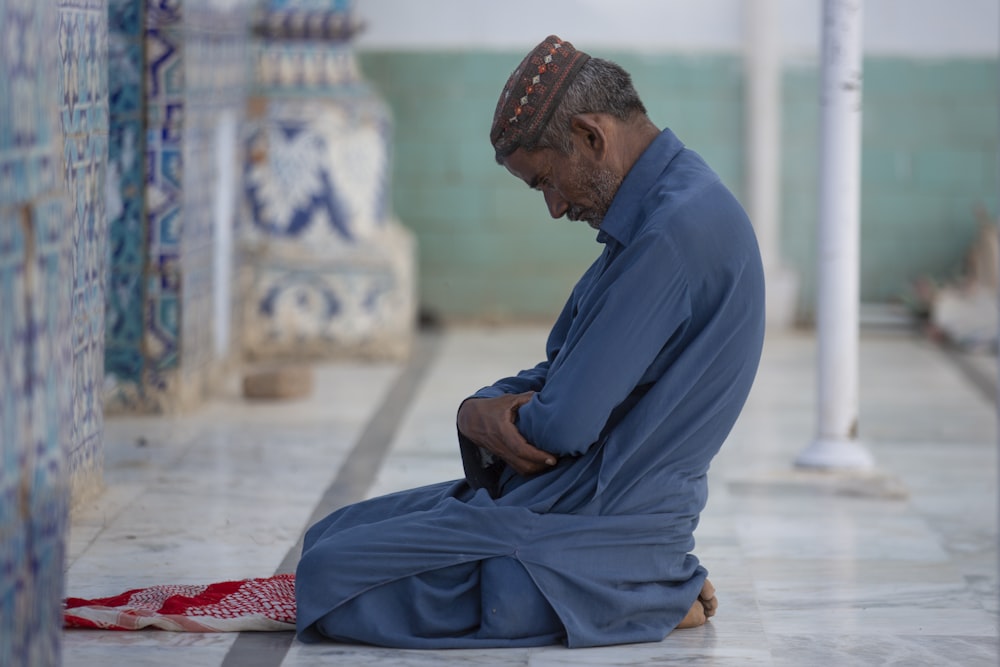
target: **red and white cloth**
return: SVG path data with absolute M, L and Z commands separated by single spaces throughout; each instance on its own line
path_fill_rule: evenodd
M 202 585 L 162 585 L 128 591 L 117 596 L 95 599 L 68 598 L 64 605 L 64 627 L 121 630 L 137 630 L 151 628 L 171 631 L 192 632 L 285 631 L 295 629 L 296 604 L 294 590 L 294 574 L 284 574 L 271 577 Z

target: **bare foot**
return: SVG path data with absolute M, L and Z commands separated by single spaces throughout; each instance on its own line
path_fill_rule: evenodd
M 697 627 L 705 624 L 710 617 L 714 616 L 718 607 L 718 600 L 716 596 L 714 587 L 707 578 L 698 597 L 692 605 L 684 619 L 678 624 L 677 629 L 683 629 Z

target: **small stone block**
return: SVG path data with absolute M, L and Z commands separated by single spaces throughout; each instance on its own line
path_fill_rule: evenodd
M 313 374 L 311 368 L 301 365 L 284 366 L 250 370 L 243 375 L 243 396 L 252 399 L 274 400 L 300 398 L 309 395 L 313 388 Z

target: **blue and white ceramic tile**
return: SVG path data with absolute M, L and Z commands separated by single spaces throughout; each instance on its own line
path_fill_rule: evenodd
M 154 27 L 159 27 L 176 26 L 180 25 L 183 19 L 183 14 L 184 4 L 183 0 L 146 0 L 145 5 L 145 21 L 147 26 Z
M 23 520 L 20 511 L 21 481 L 27 456 L 33 445 L 30 417 L 26 357 L 28 353 L 28 315 L 25 309 L 25 238 L 20 209 L 0 203 L 0 302 L 5 316 L 0 319 L 0 531 L 5 536 L 0 545 L 0 661 L 4 664 L 18 664 L 24 659 L 32 641 L 38 643 L 37 635 L 33 641 L 18 620 L 18 608 L 25 603 L 28 553 L 28 535 L 33 526 Z M 0 26 L 9 18 L 0 7 Z
M 121 34 L 138 37 L 141 33 L 142 27 L 142 12 L 144 0 L 108 0 L 109 32 L 115 32 Z M 109 68 L 113 66 L 113 63 L 109 63 Z M 111 58 L 109 49 L 109 59 Z
M 125 27 L 112 24 L 109 27 L 108 41 L 109 75 L 109 104 L 111 117 L 126 117 L 140 113 L 141 107 L 142 77 L 142 44 L 140 35 L 123 31 Z
M 281 356 L 297 353 L 319 355 L 350 351 L 376 354 L 407 349 L 412 330 L 413 276 L 412 244 L 390 215 L 388 179 L 390 170 L 391 117 L 386 106 L 362 79 L 349 41 L 354 32 L 353 3 L 327 0 L 274 0 L 266 2 L 255 27 L 260 35 L 256 45 L 255 93 L 267 103 L 249 124 L 245 142 L 247 158 L 244 169 L 244 219 L 239 229 L 248 259 L 243 328 L 246 348 L 254 356 Z
M 72 304 L 67 285 L 72 284 L 73 235 L 66 227 L 66 203 L 56 189 L 18 207 L 0 207 L 2 300 L 6 362 L 3 419 L 5 423 L 0 474 L 0 492 L 5 510 L 0 513 L 0 529 L 6 538 L 0 542 L 0 608 L 17 612 L 0 614 L 0 663 L 6 665 L 57 664 L 63 577 L 64 532 L 67 525 L 68 488 L 65 444 L 71 436 L 73 386 L 65 380 L 72 375 Z
M 216 153 L 219 129 L 224 118 L 241 123 L 249 84 L 248 29 L 249 4 L 215 2 L 192 5 L 185 17 L 185 22 L 200 28 L 185 32 L 185 98 L 183 144 L 183 200 L 185 224 L 182 242 L 182 265 L 180 357 L 181 381 L 185 389 L 199 391 L 218 363 L 214 346 L 215 307 L 216 213 L 221 174 Z M 235 207 L 235 191 L 230 204 L 230 210 Z
M 387 121 L 378 117 L 360 118 L 341 107 L 313 102 L 305 105 L 275 105 L 268 121 L 251 134 L 248 141 L 248 150 L 253 157 L 247 162 L 245 174 L 246 194 L 253 224 L 249 239 L 258 236 L 301 240 L 310 247 L 321 249 L 370 237 L 385 222 L 387 190 L 386 183 L 388 168 Z
M 146 161 L 144 203 L 147 227 L 146 236 L 147 270 L 144 331 L 145 373 L 142 384 L 161 384 L 149 376 L 174 369 L 179 365 L 178 342 L 180 333 L 181 243 L 183 228 L 183 175 L 182 142 L 184 119 L 183 37 L 178 28 L 169 29 L 161 26 L 174 25 L 180 21 L 180 3 L 152 2 L 147 3 L 145 43 L 146 59 Z
M 340 13 L 352 11 L 355 5 L 355 0 L 264 0 L 263 4 L 268 11 L 282 10 L 285 11 L 319 11 L 333 13 Z
M 144 365 L 142 342 L 144 315 L 143 275 L 146 263 L 143 162 L 145 151 L 142 54 L 144 47 L 144 27 L 141 22 L 144 0 L 109 0 L 108 53 L 110 122 L 106 198 L 110 263 L 106 302 L 105 373 L 116 387 L 129 387 L 134 395 L 141 384 Z
M 327 42 L 346 41 L 351 39 L 361 27 L 355 15 L 353 0 L 265 0 L 260 3 L 261 9 L 256 27 L 259 33 L 269 38 L 305 38 Z
M 146 226 L 146 245 L 142 249 L 148 278 L 143 286 L 124 275 L 114 282 L 142 295 L 142 357 L 137 360 L 126 350 L 116 351 L 120 359 L 141 373 L 141 394 L 149 407 L 168 407 L 175 404 L 181 375 L 198 382 L 212 364 L 214 211 L 217 179 L 214 147 L 216 127 L 223 112 L 241 117 L 246 96 L 248 64 L 246 55 L 248 2 L 196 3 L 182 7 L 178 2 L 150 1 L 146 4 L 144 46 L 146 57 L 144 113 L 145 186 L 142 197 Z M 129 321 L 134 321 L 134 306 L 130 306 Z
M 0 531 L 5 537 L 0 546 L 0 665 L 58 665 L 70 464 L 86 466 L 96 455 L 102 423 L 93 403 L 75 403 L 99 367 L 103 302 L 103 179 L 107 106 L 104 28 L 106 6 L 102 0 L 48 3 L 11 0 L 0 5 L 0 41 L 13 47 L 0 51 L 0 221 L 0 337 L 3 341 L 2 437 L 0 479 Z M 59 48 L 50 48 L 55 35 Z
M 108 153 L 107 3 L 103 0 L 60 0 L 59 5 L 59 56 L 62 75 L 59 88 L 61 125 L 64 145 L 63 172 L 73 220 L 72 350 L 73 354 L 71 432 L 66 452 L 75 486 L 95 482 L 101 465 L 100 451 L 103 429 L 102 383 L 103 367 L 106 260 L 107 256 L 106 173 Z
M 407 353 L 411 340 L 415 309 L 414 280 L 414 250 L 411 236 L 397 224 L 392 224 L 371 243 L 362 243 L 347 252 L 313 256 L 294 252 L 287 243 L 269 242 L 274 245 L 264 256 L 253 255 L 245 267 L 243 316 L 244 344 L 247 351 L 257 357 L 318 356 L 349 353 L 380 357 L 400 357 Z
M 257 51 L 255 76 L 257 84 L 263 90 L 278 88 L 285 90 L 294 89 L 297 94 L 306 96 L 322 94 L 328 97 L 332 88 L 348 93 L 370 94 L 368 88 L 364 82 L 353 50 L 343 45 L 318 45 L 311 41 L 297 42 L 284 42 L 277 40 L 270 40 Z
M 260 301 L 261 313 L 268 318 L 267 338 L 275 342 L 291 344 L 305 338 L 322 339 L 348 344 L 360 342 L 376 331 L 386 310 L 381 304 L 392 297 L 397 288 L 395 275 L 388 271 L 381 272 L 373 271 L 311 272 L 274 270 L 265 280 L 266 289 Z
M 58 634 L 61 626 L 61 604 L 63 593 L 63 564 L 69 500 L 68 483 L 70 473 L 65 445 L 72 437 L 73 401 L 77 388 L 66 379 L 72 377 L 76 360 L 72 345 L 73 306 L 66 285 L 72 284 L 73 237 L 66 228 L 66 202 L 62 198 L 52 197 L 38 201 L 33 207 L 34 256 L 28 258 L 33 262 L 37 282 L 29 297 L 31 310 L 29 314 L 30 327 L 28 356 L 30 371 L 27 375 L 32 431 L 32 441 L 25 462 L 32 475 L 28 506 L 31 523 L 30 569 L 32 580 L 28 593 L 30 626 L 41 632 Z
M 145 35 L 145 48 L 147 60 L 146 80 L 145 185 L 144 199 L 147 227 L 146 234 L 147 276 L 145 296 L 146 318 L 144 324 L 145 337 L 146 371 L 160 373 L 177 367 L 180 314 L 181 237 L 183 229 L 183 175 L 182 142 L 184 102 L 183 97 L 183 40 L 179 30 L 148 28 Z M 179 21 L 180 3 L 148 2 L 147 7 L 147 26 L 159 26 Z
M 28 201 L 56 187 L 58 155 L 53 152 L 58 134 L 55 93 L 58 73 L 57 62 L 52 51 L 46 48 L 50 36 L 56 32 L 58 15 L 52 8 L 37 5 L 31 0 L 11 0 L 0 7 L 0 43 L 5 44 L 0 73 L 0 204 L 11 204 Z

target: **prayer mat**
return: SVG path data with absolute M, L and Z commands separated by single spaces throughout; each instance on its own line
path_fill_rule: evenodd
M 64 627 L 69 628 L 128 630 L 155 629 L 184 632 L 294 631 L 295 627 L 296 606 L 293 573 L 268 577 L 201 585 L 163 585 L 131 590 L 116 596 L 94 599 L 68 598 L 64 604 Z

